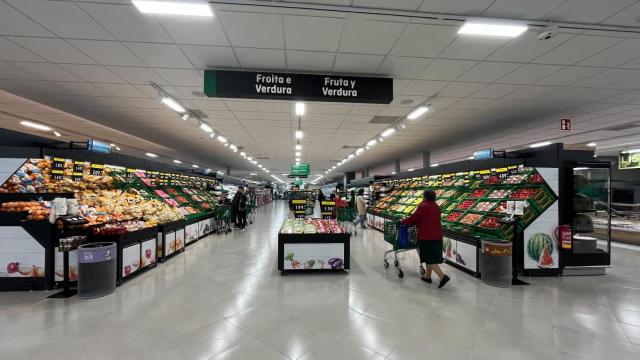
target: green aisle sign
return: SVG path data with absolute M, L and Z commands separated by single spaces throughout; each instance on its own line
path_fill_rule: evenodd
M 294 164 L 291 165 L 290 177 L 306 177 L 310 175 L 310 165 L 311 164 L 307 163 L 306 164 L 302 164 L 298 165 Z

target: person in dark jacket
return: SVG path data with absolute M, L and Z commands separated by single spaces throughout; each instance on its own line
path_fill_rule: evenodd
M 348 207 L 350 208 L 354 208 L 355 206 L 355 200 L 356 196 L 355 195 L 355 191 L 353 190 L 351 190 L 349 195 L 348 202 Z
M 246 209 L 247 199 L 244 193 L 244 186 L 238 186 L 238 189 L 231 202 L 232 216 L 234 222 L 234 226 L 242 230 L 246 225 Z
M 418 250 L 421 263 L 426 263 L 426 274 L 421 279 L 428 283 L 432 282 L 431 275 L 434 271 L 440 278 L 439 288 L 442 288 L 450 279 L 441 269 L 439 264 L 443 262 L 443 237 L 441 219 L 441 211 L 439 207 L 436 203 L 436 195 L 434 191 L 425 189 L 423 202 L 418 206 L 414 214 L 400 222 L 405 225 L 417 225 L 417 230 Z
M 224 205 L 226 206 L 231 205 L 231 200 L 227 197 L 228 193 L 229 192 L 225 191 L 223 192 L 222 192 L 218 202 L 219 205 Z

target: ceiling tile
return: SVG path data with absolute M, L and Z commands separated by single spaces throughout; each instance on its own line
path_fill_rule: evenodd
M 43 80 L 58 81 L 82 81 L 82 79 L 74 75 L 58 66 L 54 64 L 46 63 L 36 63 L 16 62 L 10 63 L 27 72 L 31 73 L 35 75 Z
M 44 59 L 27 50 L 22 47 L 15 44 L 7 39 L 0 37 L 0 60 L 21 61 L 30 61 L 32 62 L 45 61 Z
M 387 54 L 405 28 L 405 24 L 400 23 L 364 20 L 355 18 L 351 18 L 346 22 L 340 43 L 340 51 L 353 53 L 368 54 Z
M 416 95 L 431 96 L 435 94 L 449 83 L 445 81 L 418 80 L 413 80 L 402 90 L 402 94 L 409 95 Z
M 181 68 L 192 68 L 192 65 L 176 45 L 170 44 L 138 43 L 126 43 L 126 46 L 132 51 L 149 66 L 154 67 Z
M 471 83 L 457 82 L 453 82 L 442 89 L 439 93 L 440 96 L 461 97 L 466 97 L 482 88 L 487 85 L 484 83 Z
M 276 70 L 285 68 L 285 58 L 283 50 L 262 49 L 246 48 L 234 48 L 242 67 L 250 69 L 274 69 Z
M 286 50 L 286 54 L 287 68 L 290 70 L 295 70 L 315 72 L 330 72 L 333 66 L 334 57 L 335 57 L 334 53 L 322 52 L 300 51 Z
M 219 45 L 226 46 L 230 45 L 219 21 L 206 17 L 192 17 L 170 16 L 157 16 L 158 20 L 174 41 L 178 44 L 209 45 Z
M 227 110 L 227 107 L 224 101 L 216 99 L 210 99 L 209 98 L 205 99 L 191 100 L 192 103 L 198 108 L 202 110 Z M 233 117 L 233 115 L 230 116 Z
M 565 68 L 564 66 L 535 64 L 527 64 L 499 79 L 498 82 L 512 84 L 530 84 L 555 72 L 559 71 Z
M 595 54 L 619 42 L 624 40 L 620 38 L 602 37 L 578 35 L 573 38 L 565 42 L 561 45 L 535 59 L 533 62 L 539 63 L 560 64 L 573 64 L 579 61 Z
M 342 115 L 347 114 L 351 109 L 352 105 L 339 104 L 329 103 L 325 103 L 311 102 L 306 105 L 306 114 L 322 114 L 335 115 L 333 114 Z
M 502 38 L 482 37 L 478 36 L 460 35 L 439 55 L 440 58 L 455 59 L 480 60 L 484 59 L 490 55 L 507 42 L 509 40 Z
M 454 40 L 458 30 L 458 26 L 429 25 L 413 24 L 409 24 L 404 32 L 392 50 L 391 54 L 399 56 L 430 57 L 436 57 Z
M 202 46 L 182 45 L 181 48 L 184 53 L 187 57 L 194 65 L 196 68 L 203 69 L 210 67 L 238 67 L 239 65 L 231 47 L 209 46 Z
M 60 37 L 67 38 L 98 39 L 112 39 L 114 38 L 75 4 L 70 2 L 60 2 L 37 0 L 8 0 L 11 4 L 24 14 L 50 30 Z
M 538 100 L 561 101 L 583 94 L 592 90 L 593 89 L 569 86 L 565 86 L 552 91 L 546 93 L 536 98 Z
M 450 109 L 473 110 L 477 109 L 486 104 L 492 101 L 492 99 L 478 99 L 468 98 L 464 98 L 455 102 L 454 104 L 450 105 Z
M 335 60 L 334 69 L 335 72 L 350 73 L 366 73 L 373 74 L 383 60 L 385 56 L 373 55 L 348 54 L 338 53 Z
M 132 52 L 119 42 L 115 41 L 76 40 L 67 40 L 67 41 L 94 60 L 103 65 L 130 66 L 140 66 L 144 65 L 141 60 L 136 57 Z
M 638 15 L 640 12 L 640 2 L 636 2 L 634 5 L 630 6 L 619 12 L 602 21 L 602 24 L 613 25 L 630 26 L 634 27 L 638 25 Z
M 591 91 L 581 94 L 573 99 L 571 100 L 575 100 L 589 102 L 595 102 L 606 101 L 606 99 L 620 95 L 625 93 L 627 90 L 613 89 L 592 89 Z
M 40 25 L 25 16 L 6 3 L 0 1 L 0 34 L 7 35 L 32 36 L 54 36 L 54 34 L 50 32 Z
M 95 62 L 91 59 L 64 41 L 59 39 L 27 37 L 11 37 L 10 40 L 51 62 L 60 63 L 83 64 L 94 64 Z
M 469 96 L 477 99 L 478 98 L 496 98 L 494 99 L 500 98 L 521 88 L 521 85 L 499 84 L 490 84 Z
M 171 85 L 182 86 L 194 86 L 203 87 L 203 79 L 199 72 L 195 70 L 177 69 L 166 69 L 158 68 L 154 70 L 165 80 Z
M 637 1 L 635 0 L 610 0 L 606 1 L 596 0 L 567 0 L 557 7 L 549 14 L 545 18 L 549 20 L 585 23 L 597 23 L 604 20 Z
M 39 78 L 35 75 L 27 72 L 19 68 L 18 68 L 11 64 L 0 61 L 0 78 L 7 79 L 30 79 L 34 80 Z
M 286 15 L 284 18 L 284 27 L 286 46 L 287 49 L 298 50 L 323 51 L 328 51 L 333 52 L 337 50 L 344 23 L 344 19 L 306 16 L 294 16 Z
M 360 7 L 380 8 L 387 9 L 399 10 L 412 11 L 416 11 L 423 2 L 423 0 L 395 0 L 391 1 L 385 0 L 353 0 L 353 6 Z
M 494 0 L 471 0 L 473 1 L 465 0 L 426 0 L 420 8 L 420 11 L 464 15 L 480 15 Z
M 572 67 L 567 67 L 540 80 L 536 81 L 536 84 L 543 85 L 553 85 L 562 86 L 571 84 L 594 75 L 607 69 L 604 68 L 584 67 L 570 66 Z
M 523 19 L 539 19 L 552 10 L 558 5 L 566 0 L 537 0 L 533 1 L 529 0 L 496 0 L 481 14 L 484 16 L 500 18 Z
M 152 82 L 159 85 L 163 85 L 167 84 L 165 80 L 156 73 L 152 69 L 144 67 L 125 67 L 109 66 L 108 69 L 123 79 L 130 83 L 135 84 L 148 84 Z
M 75 95 L 96 96 L 113 96 L 113 95 L 102 89 L 93 84 L 85 82 L 58 82 L 57 85 L 68 90 L 69 94 Z
M 154 16 L 150 16 L 143 14 L 132 5 L 99 4 L 95 3 L 81 3 L 80 5 L 94 19 L 104 26 L 108 31 L 122 41 L 159 42 L 168 43 L 172 41 L 168 34 L 162 28 Z
M 257 103 L 255 101 L 247 100 L 225 100 L 225 102 L 228 108 L 229 109 L 233 111 L 253 111 L 258 112 L 259 110 Z
M 632 78 L 626 79 L 622 81 L 617 82 L 608 86 L 610 88 L 618 89 L 633 90 L 640 89 L 640 76 L 637 76 Z
M 456 81 L 471 82 L 492 82 L 501 77 L 513 71 L 522 65 L 519 64 L 496 62 L 481 62 L 460 76 Z
M 109 83 L 124 83 L 125 81 L 112 72 L 107 69 L 106 67 L 98 65 L 86 65 L 66 64 L 62 64 L 59 66 L 70 72 L 90 82 Z
M 458 60 L 452 60 L 434 59 L 430 64 L 418 77 L 419 79 L 438 80 L 447 80 L 452 81 L 472 67 L 477 63 L 476 61 Z
M 280 49 L 284 47 L 282 24 L 282 20 L 280 15 L 218 11 L 216 13 L 217 17 L 222 23 L 233 46 L 267 48 L 275 48 Z
M 401 57 L 387 56 L 378 69 L 378 74 L 408 78 L 414 78 L 419 74 L 430 64 L 431 60 L 429 59 L 406 57 Z
M 536 58 L 559 45 L 572 38 L 575 35 L 565 34 L 559 34 L 555 37 L 549 40 L 541 41 L 537 39 L 537 31 L 528 31 L 520 36 L 513 39 L 508 42 L 494 53 L 489 56 L 488 60 L 499 61 L 528 62 Z
M 270 101 L 263 101 L 259 102 L 256 102 L 261 112 L 266 113 L 272 112 L 273 113 L 288 113 L 292 110 L 292 106 L 290 102 Z
M 98 83 L 96 86 L 110 93 L 114 96 L 125 98 L 125 97 L 129 97 L 133 98 L 137 97 L 142 98 L 148 98 L 147 95 L 132 85 L 126 84 L 102 84 Z
M 627 39 L 609 48 L 608 48 L 597 54 L 580 62 L 579 65 L 591 66 L 614 67 L 640 57 L 640 39 Z
M 582 80 L 571 85 L 582 87 L 601 87 L 636 76 L 640 76 L 640 70 L 624 69 L 609 69 L 590 77 Z
M 504 96 L 505 99 L 519 99 L 526 100 L 533 99 L 539 96 L 541 96 L 552 91 L 559 89 L 559 87 L 547 86 L 526 86 L 522 88 Z

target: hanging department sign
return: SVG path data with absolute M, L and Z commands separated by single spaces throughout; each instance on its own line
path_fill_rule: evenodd
M 370 103 L 389 104 L 393 99 L 393 80 L 389 78 L 359 77 L 332 75 L 317 75 L 267 72 L 254 72 L 215 70 L 205 70 L 204 79 L 204 92 L 209 97 L 285 100 L 298 100 L 332 102 Z
M 291 178 L 299 177 L 303 177 L 305 178 L 310 175 L 310 164 L 306 163 L 307 164 L 302 164 L 298 165 L 292 164 L 291 166 L 291 170 L 289 176 Z

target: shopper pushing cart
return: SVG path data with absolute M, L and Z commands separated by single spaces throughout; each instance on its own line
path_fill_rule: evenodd
M 423 202 L 419 205 L 413 215 L 401 221 L 401 224 L 409 226 L 414 225 L 417 227 L 417 238 L 416 245 L 419 255 L 421 264 L 426 262 L 426 270 L 420 279 L 428 283 L 432 283 L 431 275 L 433 271 L 438 275 L 440 282 L 438 287 L 441 288 L 451 279 L 441 270 L 439 264 L 443 263 L 443 257 L 442 253 L 443 245 L 443 236 L 441 220 L 441 211 L 439 207 L 436 203 L 436 195 L 434 191 L 425 189 Z

